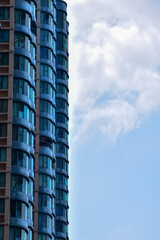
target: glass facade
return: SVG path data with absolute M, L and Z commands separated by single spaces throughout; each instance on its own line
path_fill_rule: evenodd
M 10 239 L 11 240 L 68 240 L 68 161 L 68 123 L 69 119 L 68 114 L 68 54 L 68 37 L 67 6 L 65 2 L 61 0 L 16 0 L 12 1 L 4 1 L 0 2 L 0 72 L 0 183 L 0 209 L 1 219 L 9 219 L 8 223 L 4 222 L 0 225 L 0 240 Z
M 61 2 L 62 1 L 57 1 L 57 31 L 56 54 L 57 52 L 56 59 L 56 119 L 56 224 L 55 228 L 56 234 L 56 240 L 68 239 L 68 147 L 69 149 L 68 142 L 68 91 L 69 93 L 68 84 L 68 24 L 67 19 L 66 4 Z

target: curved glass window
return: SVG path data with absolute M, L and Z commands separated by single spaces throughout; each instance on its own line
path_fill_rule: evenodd
M 17 141 L 27 143 L 25 144 L 29 145 L 29 134 L 28 130 L 22 127 L 18 126 L 13 126 L 13 137 L 12 135 L 13 141 Z
M 34 147 L 34 134 L 31 132 L 29 136 L 29 145 L 32 147 Z
M 57 173 L 56 176 L 56 183 L 60 184 L 61 185 L 68 185 L 66 184 L 67 182 L 67 178 L 62 174 Z
M 26 58 L 24 56 L 16 55 L 14 57 L 14 68 L 17 70 L 19 70 L 27 72 L 29 75 L 30 73 L 30 61 Z
M 17 192 L 21 192 L 27 195 L 28 182 L 27 179 L 19 175 L 12 175 L 11 178 L 11 191 Z
M 29 159 L 28 155 L 24 152 L 20 150 L 12 150 L 12 165 L 14 166 L 18 166 L 23 167 L 27 169 L 28 169 L 28 159 Z
M 32 64 L 30 67 L 30 75 L 33 81 L 34 79 L 35 81 L 35 68 Z
M 68 60 L 63 56 L 57 55 L 56 59 L 56 63 L 57 65 L 61 65 L 67 68 L 68 71 Z
M 51 50 L 52 49 L 50 49 L 46 47 L 41 47 L 40 50 L 40 56 L 41 58 L 51 60 L 49 61 L 53 62 L 54 65 L 55 63 L 54 59 L 55 61 L 55 59 Z
M 56 146 L 56 151 L 57 153 L 61 153 L 66 155 L 68 158 L 68 149 L 65 144 L 61 143 L 57 143 Z
M 49 195 L 45 194 L 39 193 L 38 198 L 38 203 L 39 207 L 46 207 L 50 209 L 51 207 L 51 201 L 52 199 Z
M 28 82 L 22 79 L 16 78 L 14 78 L 13 93 L 18 94 L 22 94 L 28 96 L 29 96 L 29 86 Z
M 51 15 L 46 12 L 41 12 L 41 24 L 46 24 L 52 27 L 53 27 L 53 19 Z
M 30 124 L 31 122 L 34 126 L 34 116 L 35 118 L 33 110 L 30 110 L 29 114 L 29 118 Z
M 56 199 L 59 200 L 67 201 L 68 200 L 67 193 L 63 190 L 58 190 L 57 188 L 56 193 Z
M 53 1 L 51 0 L 41 0 L 41 6 L 46 7 L 47 7 L 51 10 L 53 10 Z
M 62 84 L 58 84 L 57 82 L 56 87 L 56 92 L 62 94 L 64 94 L 68 100 L 68 91 L 66 87 Z
M 53 101 L 55 97 L 55 93 L 54 89 L 53 89 L 51 84 L 47 82 L 42 82 L 41 80 L 40 85 L 40 93 L 42 93 L 50 95 L 53 99 Z
M 27 238 L 27 232 L 26 234 L 25 230 L 22 229 L 17 227 L 10 227 L 9 238 L 9 240 L 14 240 L 12 239 L 17 240 L 23 240 L 21 239 L 26 240 Z
M 40 136 L 40 146 L 47 147 L 51 149 L 53 152 L 54 150 L 54 145 L 52 139 L 45 137 Z
M 52 168 L 52 159 L 49 157 L 45 155 L 39 155 L 39 167 L 42 168 L 48 168 L 50 171 Z
M 30 52 L 30 39 L 27 35 L 23 34 L 25 33 L 15 32 L 14 39 L 14 46 L 17 47 L 24 48 Z
M 66 52 L 67 54 L 68 50 L 68 39 L 65 34 L 61 33 L 57 33 L 57 40 L 56 44 L 57 50 Z
M 43 234 L 38 234 L 38 240 L 52 240 L 52 238 L 47 235 Z M 58 240 L 60 240 L 59 238 Z M 64 239 L 63 238 L 63 240 L 64 240 Z
M 29 15 L 29 14 L 24 11 L 20 10 L 15 10 L 15 24 L 18 24 L 23 25 L 29 28 L 30 30 L 31 28 L 31 19 Z
M 20 201 L 15 200 L 11 200 L 10 203 L 10 216 L 13 217 L 20 218 L 26 221 L 27 219 L 27 208 L 26 204 L 25 204 Z
M 63 109 L 64 110 L 68 113 L 68 106 L 67 102 L 63 99 L 57 98 L 56 101 L 56 109 L 59 110 Z
M 47 228 L 51 228 L 51 217 L 49 215 L 40 213 L 38 215 L 38 226 L 41 227 Z
M 56 123 L 62 123 L 66 125 L 68 128 L 68 118 L 62 113 L 56 113 Z
M 28 166 L 29 169 L 33 171 L 34 159 L 32 155 L 31 155 L 29 159 Z
M 60 221 L 56 221 L 56 232 L 61 232 L 66 233 L 66 224 L 65 223 Z
M 67 210 L 64 206 L 58 205 L 56 207 L 56 216 L 60 216 L 67 217 Z
M 8 111 L 8 100 L 4 99 L 0 99 L 0 113 L 4 113 Z
M 23 118 L 28 121 L 29 121 L 29 107 L 25 104 L 21 102 L 13 102 L 13 117 L 16 117 Z
M 36 59 L 35 58 L 36 50 L 35 46 L 31 43 L 30 49 L 32 58 Z
M 28 235 L 27 236 L 27 240 L 33 240 L 33 232 L 29 227 Z
M 67 30 L 67 26 L 65 25 L 67 25 L 66 21 L 67 23 L 66 14 L 66 13 L 62 11 L 58 11 L 57 9 L 57 28 L 58 28 L 62 29 Z
M 57 157 L 56 160 L 56 167 L 62 169 L 63 169 L 67 171 L 68 171 L 68 163 L 62 158 Z
M 39 187 L 46 187 L 50 189 L 52 189 L 52 180 L 50 176 L 43 174 L 39 174 Z
M 55 76 L 53 71 L 51 67 L 47 65 L 43 64 L 41 64 L 40 67 L 40 75 L 43 76 L 47 77 L 51 79 L 53 79 L 53 84 L 55 81 Z
M 32 220 L 33 220 L 33 207 L 31 203 L 29 204 L 28 213 L 28 218 Z M 33 194 L 33 193 L 32 192 L 32 194 Z
M 44 100 L 40 100 L 40 110 L 41 112 L 45 112 L 53 116 L 55 116 L 55 109 L 52 104 L 48 101 Z
M 44 118 L 40 118 L 40 130 L 44 131 L 42 130 L 44 130 L 48 131 L 53 134 L 53 131 L 54 127 L 52 122 L 51 121 L 51 120 Z
M 31 3 L 31 11 L 33 16 L 36 17 L 36 6 L 34 2 L 32 0 Z
M 66 130 L 62 128 L 58 128 L 57 126 L 56 131 L 56 137 L 58 138 L 62 138 L 66 140 L 67 142 L 68 140 L 68 134 Z
M 52 44 L 53 44 L 54 38 L 53 40 L 53 36 L 51 32 L 47 30 L 43 30 L 42 28 L 41 32 L 41 36 L 39 37 L 41 37 L 41 41 L 46 41 Z
M 30 86 L 29 96 L 30 100 L 34 103 L 35 103 L 35 90 L 31 87 Z
M 57 79 L 62 79 L 66 81 L 67 83 L 68 81 L 68 77 L 65 71 L 57 69 L 57 71 L 56 75 Z
M 28 186 L 28 193 L 29 195 L 33 195 L 33 182 L 34 181 L 30 180 Z

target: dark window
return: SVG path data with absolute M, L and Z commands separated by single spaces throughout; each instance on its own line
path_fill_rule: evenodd
M 68 169 L 68 165 L 64 159 L 62 158 L 58 158 L 57 156 L 56 161 L 56 167 L 59 168 L 63 169 L 67 171 Z
M 59 221 L 56 221 L 56 232 L 61 232 L 66 233 L 66 226 L 63 222 Z
M 0 226 L 0 240 L 4 240 L 4 226 Z
M 48 236 L 44 234 L 38 234 L 38 240 L 50 240 L 52 239 Z M 57 238 L 59 239 L 56 240 L 65 240 L 63 239 Z
M 0 113 L 4 113 L 8 111 L 8 100 L 4 100 L 0 99 Z
M 66 111 L 68 114 L 68 106 L 67 102 L 63 99 L 57 98 L 56 101 L 56 109 L 58 110 L 62 109 Z
M 8 76 L 0 76 L 0 89 L 8 89 Z
M 67 142 L 68 140 L 68 134 L 66 130 L 62 128 L 58 128 L 57 126 L 56 131 L 56 137 L 58 138 L 62 138 L 66 140 Z
M 60 205 L 57 205 L 56 208 L 56 216 L 60 216 L 67 217 L 67 211 L 65 207 Z
M 50 170 L 52 169 L 52 159 L 49 157 L 45 155 L 39 155 L 39 167 L 51 169 Z
M 14 240 L 12 239 L 18 240 L 23 239 L 27 239 L 27 235 L 26 231 L 21 229 L 17 227 L 10 227 L 9 240 Z
M 6 7 L 0 7 L 0 20 L 9 20 L 10 16 L 10 12 L 9 11 L 10 9 Z
M 39 193 L 38 200 L 38 205 L 42 207 L 42 206 L 46 207 L 51 208 L 51 197 L 49 195 L 45 194 Z
M 6 177 L 5 173 L 0 173 L 0 187 L 5 187 L 5 177 Z
M 61 70 L 57 70 L 57 71 L 56 75 L 57 79 L 62 79 L 68 82 L 68 77 L 65 71 Z
M 55 93 L 53 88 L 51 84 L 46 82 L 42 82 L 41 80 L 40 85 L 40 93 L 42 93 L 47 94 L 53 97 L 54 99 L 54 93 Z
M 22 167 L 27 168 L 28 162 L 29 157 L 28 156 L 25 152 L 18 150 L 12 150 L 12 165 L 14 165 Z
M 26 220 L 27 216 L 27 206 L 23 203 L 20 201 L 15 200 L 11 200 L 10 203 L 10 208 L 11 206 L 10 211 L 10 216 L 13 217 L 20 218 L 24 220 Z
M 24 11 L 20 10 L 15 10 L 15 24 L 17 24 L 24 25 L 30 29 L 31 27 L 31 19 L 29 15 L 29 14 Z
M 0 123 L 0 137 L 6 137 L 7 135 L 7 124 Z
M 9 30 L 0 30 L 0 42 L 9 42 Z
M 68 119 L 64 114 L 60 113 L 56 113 L 56 122 L 58 123 L 62 123 L 66 125 L 67 127 L 68 125 Z
M 66 13 L 62 11 L 57 11 L 57 28 L 61 28 L 65 30 L 67 30 L 66 25 L 67 24 L 66 21 Z
M 0 162 L 5 162 L 6 160 L 6 148 L 0 148 Z
M 9 63 L 9 53 L 0 53 L 0 65 L 8 65 Z
M 57 50 L 66 52 L 67 54 L 68 50 L 68 40 L 65 34 L 59 33 L 57 33 L 57 40 L 56 44 Z
M 0 199 L 0 213 L 4 213 L 5 207 L 5 199 Z
M 40 227 L 51 228 L 51 217 L 49 215 L 45 214 L 43 214 L 39 213 L 38 216 L 38 226 Z
M 52 122 L 51 121 L 51 120 L 43 118 L 40 118 L 40 130 L 44 130 L 48 131 L 53 134 L 54 133 L 53 129 L 54 131 L 54 127 Z

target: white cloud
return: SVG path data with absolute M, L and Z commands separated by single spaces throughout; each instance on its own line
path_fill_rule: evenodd
M 92 0 L 81 1 L 77 4 L 72 1 L 73 6 L 71 12 L 74 16 L 74 24 L 70 23 L 71 26 L 70 61 L 71 70 L 70 75 L 70 90 L 71 99 L 70 104 L 71 108 L 72 130 L 77 140 L 85 138 L 92 129 L 97 132 L 101 131 L 106 137 L 112 141 L 116 140 L 120 133 L 126 133 L 139 126 L 142 118 L 152 113 L 160 107 L 160 63 L 159 59 L 160 45 L 160 19 L 155 6 L 148 1 L 138 1 L 121 0 L 117 1 L 101 0 L 98 1 Z

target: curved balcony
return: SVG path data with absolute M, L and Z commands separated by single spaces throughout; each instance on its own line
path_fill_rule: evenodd
M 18 200 L 25 203 L 29 206 L 29 200 L 28 195 L 25 194 L 21 192 L 16 191 L 18 192 L 11 191 L 11 199 L 16 200 Z
M 10 226 L 22 228 L 26 230 L 27 233 L 28 231 L 28 222 L 24 220 L 20 219 L 22 218 L 10 217 Z

